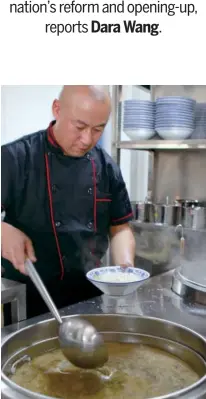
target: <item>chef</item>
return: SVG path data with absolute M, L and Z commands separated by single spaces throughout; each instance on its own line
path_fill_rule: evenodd
M 26 258 L 30 258 L 42 278 L 58 308 L 82 301 L 101 294 L 86 278 L 85 273 L 90 269 L 101 265 L 101 260 L 107 250 L 109 242 L 114 265 L 134 265 L 135 240 L 128 223 L 132 218 L 132 211 L 127 191 L 119 168 L 105 151 L 97 145 L 107 123 L 111 110 L 111 104 L 109 95 L 104 88 L 96 86 L 64 86 L 58 99 L 54 100 L 52 105 L 53 119 L 48 128 L 28 135 L 8 144 L 2 146 L 2 211 L 6 212 L 2 225 L 2 264 L 5 278 L 25 283 L 27 290 L 27 318 L 33 317 L 49 311 L 25 271 L 24 264 Z

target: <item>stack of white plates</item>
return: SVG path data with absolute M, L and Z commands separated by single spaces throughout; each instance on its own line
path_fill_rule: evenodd
M 206 139 L 206 103 L 198 103 L 196 104 L 195 121 L 195 129 L 191 137 L 193 139 Z
M 182 140 L 188 138 L 192 134 L 194 130 L 195 116 L 195 110 L 196 104 L 195 100 L 189 98 L 181 97 L 161 97 L 156 100 L 155 130 L 161 138 L 171 140 Z
M 155 109 L 155 103 L 151 101 L 131 100 L 127 100 L 123 102 L 123 129 L 126 135 L 133 140 L 139 140 L 141 139 L 146 140 L 151 138 L 154 134 Z

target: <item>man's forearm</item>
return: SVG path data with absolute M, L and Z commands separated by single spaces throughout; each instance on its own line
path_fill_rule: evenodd
M 134 266 L 135 250 L 135 239 L 132 231 L 129 225 L 125 224 L 126 225 L 118 226 L 112 226 L 110 230 L 111 242 L 111 253 L 114 266 L 115 265 L 130 265 Z

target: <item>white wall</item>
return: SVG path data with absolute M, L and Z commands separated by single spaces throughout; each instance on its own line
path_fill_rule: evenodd
M 52 114 L 51 109 L 53 100 L 57 97 L 62 87 L 63 86 L 2 86 L 1 91 L 1 143 L 4 144 L 27 134 L 46 128 L 52 119 Z
M 39 130 L 47 127 L 52 118 L 51 106 L 53 101 L 58 95 L 61 90 L 62 86 L 45 86 L 41 85 L 39 86 L 2 86 L 1 91 L 1 110 L 2 114 L 1 123 L 1 140 L 2 144 L 6 143 L 22 136 Z M 111 146 L 110 142 L 111 136 L 111 121 L 109 121 L 101 141 L 104 147 L 108 153 L 111 153 Z
M 62 86 L 45 86 L 41 85 L 37 86 L 32 85 L 30 86 L 2 86 L 1 91 L 1 143 L 5 144 L 22 136 L 46 128 L 52 119 L 52 114 L 51 109 L 53 100 L 58 96 Z M 132 152 L 124 150 L 121 153 L 121 168 L 129 193 L 131 200 L 140 200 L 145 199 L 147 192 L 148 160 L 148 153 L 137 151 Z M 150 98 L 150 94 L 136 86 L 123 86 L 122 100 L 129 98 L 144 99 Z M 110 119 L 103 134 L 102 145 L 109 154 L 111 153 L 112 127 Z M 127 136 L 122 131 L 121 140 L 129 140 Z

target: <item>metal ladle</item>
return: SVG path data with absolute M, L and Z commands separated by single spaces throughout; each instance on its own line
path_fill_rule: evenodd
M 48 292 L 34 266 L 28 258 L 25 263 L 25 269 L 47 306 L 59 324 L 59 340 L 60 346 L 66 358 L 73 364 L 78 367 L 83 368 L 91 369 L 103 366 L 108 361 L 108 354 L 102 337 L 88 321 L 78 317 L 71 317 L 64 321 L 61 317 Z

